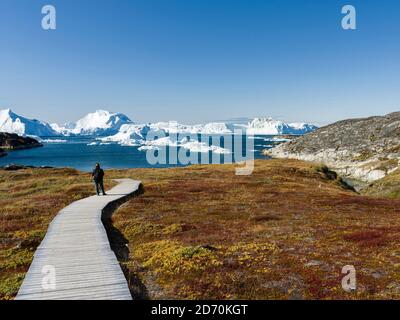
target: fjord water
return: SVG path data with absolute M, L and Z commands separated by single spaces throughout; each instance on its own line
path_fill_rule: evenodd
M 162 167 L 182 166 L 182 164 L 164 164 L 150 165 L 146 158 L 146 152 L 138 150 L 139 146 L 123 146 L 115 143 L 105 144 L 101 144 L 92 137 L 68 137 L 54 138 L 44 139 L 44 147 L 9 152 L 7 156 L 0 158 L 0 166 L 11 164 L 34 166 L 69 167 L 84 171 L 90 171 L 96 162 L 100 162 L 105 169 L 116 168 L 140 168 L 153 167 L 157 168 Z M 254 136 L 254 158 L 266 158 L 262 154 L 262 150 L 272 147 L 273 143 L 269 140 L 273 136 Z M 249 139 L 242 135 L 243 150 L 245 150 Z M 224 164 L 223 154 L 219 157 Z M 51 143 L 45 142 L 53 140 Z M 92 142 L 97 142 L 96 146 Z M 211 152 L 209 157 L 211 160 Z

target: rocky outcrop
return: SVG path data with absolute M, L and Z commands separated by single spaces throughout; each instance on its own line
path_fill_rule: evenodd
M 0 132 L 0 147 L 1 149 L 12 150 L 17 150 L 38 147 L 42 146 L 42 144 L 40 143 L 35 139 L 28 137 L 23 137 L 16 134 Z
M 10 164 L 0 167 L 1 170 L 10 171 L 15 171 L 29 169 L 52 169 L 55 167 L 47 166 L 29 166 L 14 164 Z
M 291 158 L 309 161 L 318 162 L 328 166 L 346 177 L 357 179 L 368 182 L 374 181 L 382 178 L 394 171 L 399 167 L 400 154 L 400 111 L 383 116 L 379 116 L 366 118 L 343 120 L 321 128 L 315 131 L 266 151 L 265 154 L 277 158 Z

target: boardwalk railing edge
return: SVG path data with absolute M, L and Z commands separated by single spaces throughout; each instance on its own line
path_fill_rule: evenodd
M 102 220 L 103 221 L 107 219 L 111 219 L 115 211 L 123 204 L 131 199 L 144 193 L 144 187 L 142 183 L 140 183 L 137 190 L 122 197 L 116 200 L 114 200 L 108 203 L 102 210 L 101 218 Z

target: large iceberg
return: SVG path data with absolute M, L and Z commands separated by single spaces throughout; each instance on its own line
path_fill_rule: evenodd
M 171 136 L 167 136 L 152 140 L 142 141 L 142 146 L 138 149 L 142 151 L 158 149 L 166 147 L 180 147 L 188 150 L 195 153 L 205 153 L 209 152 L 218 153 L 222 154 L 231 153 L 231 151 L 222 147 L 213 145 L 208 145 L 207 143 L 191 138 L 185 137 L 181 139 L 175 139 Z
M 30 119 L 20 116 L 16 114 L 10 109 L 0 110 L 0 132 L 15 133 L 22 136 L 55 136 L 59 135 L 48 123 L 44 122 L 34 119 Z
M 103 136 L 111 135 L 116 134 L 120 131 L 121 127 L 126 124 L 133 124 L 133 121 L 131 120 L 125 115 L 121 113 L 115 113 L 104 110 L 99 110 L 88 114 L 76 122 L 74 123 L 68 123 L 64 125 L 60 126 L 56 124 L 52 124 L 53 129 L 57 130 L 60 134 L 67 135 L 80 135 Z

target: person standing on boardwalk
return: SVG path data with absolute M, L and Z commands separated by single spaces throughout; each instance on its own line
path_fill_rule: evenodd
M 98 163 L 97 163 L 94 170 L 93 170 L 92 174 L 93 182 L 94 180 L 97 195 L 99 196 L 99 186 L 103 195 L 107 195 L 106 194 L 104 190 L 104 182 L 103 184 L 104 173 L 103 169 L 100 168 L 100 164 Z

